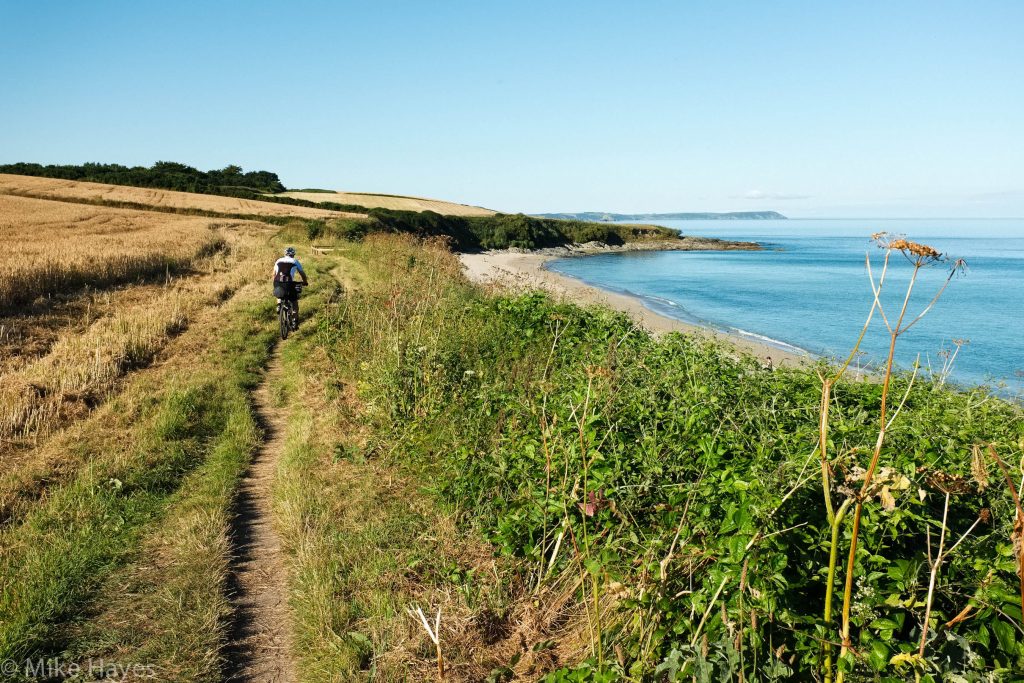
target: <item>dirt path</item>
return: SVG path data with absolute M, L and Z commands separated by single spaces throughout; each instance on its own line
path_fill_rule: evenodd
M 285 416 L 273 406 L 270 389 L 278 380 L 281 370 L 279 353 L 274 351 L 265 380 L 253 395 L 256 412 L 265 436 L 263 445 L 255 457 L 238 490 L 231 533 L 232 555 L 231 577 L 229 587 L 234 613 L 230 626 L 226 655 L 226 681 L 290 683 L 296 680 L 295 665 L 291 653 L 291 620 L 287 602 L 286 570 L 279 537 L 272 524 L 272 506 L 271 491 L 278 460 L 284 446 Z

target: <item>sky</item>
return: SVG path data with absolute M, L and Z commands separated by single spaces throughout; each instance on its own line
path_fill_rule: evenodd
M 54 163 L 113 162 L 140 166 L 167 159 L 207 169 L 233 165 L 277 172 L 286 185 L 436 197 L 512 212 L 597 211 L 637 212 L 777 210 L 792 217 L 1023 217 L 1024 204 L 1024 3 L 1017 0 L 832 2 L 810 1 L 536 2 L 528 1 L 205 2 L 0 0 L 0 162 Z

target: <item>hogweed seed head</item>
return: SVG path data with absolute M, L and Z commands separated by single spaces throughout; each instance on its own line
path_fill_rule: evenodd
M 879 249 L 891 251 L 899 251 L 909 260 L 920 266 L 943 261 L 945 258 L 943 254 L 931 246 L 909 240 L 904 235 L 892 235 L 886 232 L 873 233 L 871 238 Z M 954 265 L 954 269 L 965 267 L 966 263 L 960 259 Z
M 932 247 L 919 243 L 908 240 L 903 238 L 890 241 L 886 247 L 890 250 L 898 250 L 903 252 L 912 254 L 920 258 L 931 261 L 938 261 L 942 260 L 942 254 Z

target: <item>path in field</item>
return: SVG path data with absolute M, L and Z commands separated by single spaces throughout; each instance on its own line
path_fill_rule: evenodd
M 229 587 L 234 613 L 230 626 L 226 655 L 226 680 L 231 681 L 289 683 L 296 680 L 290 637 L 291 622 L 287 602 L 286 568 L 283 559 L 280 539 L 273 527 L 271 491 L 278 460 L 284 447 L 285 415 L 274 408 L 270 392 L 281 373 L 280 358 L 276 350 L 271 359 L 265 381 L 252 395 L 258 419 L 264 431 L 264 442 L 239 486 L 231 531 L 232 563 Z

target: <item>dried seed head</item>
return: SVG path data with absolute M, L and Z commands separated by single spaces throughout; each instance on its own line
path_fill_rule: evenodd
M 970 492 L 973 488 L 965 477 L 954 474 L 936 470 L 932 472 L 926 477 L 926 481 L 931 487 L 943 492 L 955 495 L 964 494 Z
M 889 241 L 887 248 L 891 250 L 898 250 L 903 252 L 912 254 L 922 259 L 933 261 L 939 261 L 942 257 L 941 253 L 929 246 L 911 241 L 904 238 Z
M 983 491 L 988 485 L 988 474 L 986 465 L 981 448 L 977 443 L 972 447 L 971 472 L 974 480 L 978 485 L 979 491 Z
M 872 234 L 871 238 L 880 249 L 900 252 L 909 259 L 920 265 L 942 261 L 944 257 L 939 251 L 930 246 L 909 240 L 904 236 L 895 236 L 885 232 Z M 956 270 L 967 266 L 959 259 L 954 266 Z

